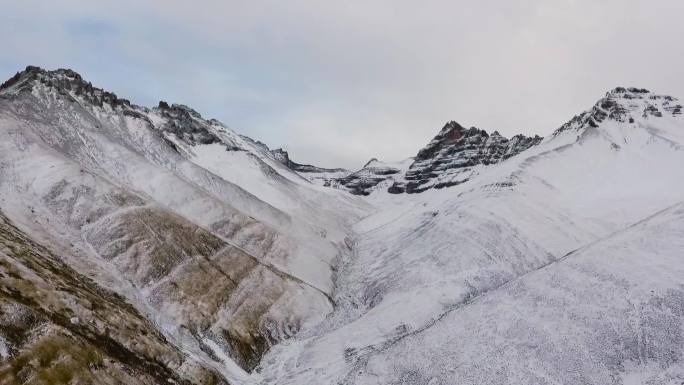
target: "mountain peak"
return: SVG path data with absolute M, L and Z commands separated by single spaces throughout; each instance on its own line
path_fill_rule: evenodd
M 643 88 L 629 87 L 617 87 L 605 93 L 605 97 L 598 100 L 592 108 L 574 117 L 554 132 L 553 137 L 565 131 L 581 131 L 591 127 L 595 128 L 605 121 L 611 121 L 630 124 L 642 119 L 660 118 L 668 116 L 673 117 L 682 114 L 682 105 L 678 103 L 678 99 L 667 95 L 660 95 Z
M 80 104 L 100 108 L 106 105 L 113 110 L 118 110 L 125 115 L 141 118 L 151 123 L 149 116 L 150 109 L 133 105 L 126 99 L 120 98 L 114 93 L 95 87 L 89 82 L 83 79 L 81 75 L 70 69 L 46 70 L 36 66 L 29 66 L 23 71 L 19 72 L 0 86 L 0 96 L 11 97 L 33 94 L 37 97 L 50 99 L 55 98 L 62 98 L 68 100 L 78 100 Z M 159 118 L 156 129 L 174 134 L 179 138 L 189 144 L 208 144 L 217 143 L 221 141 L 217 135 L 209 126 L 223 125 L 214 119 L 205 120 L 197 111 L 183 104 L 170 104 L 164 101 L 160 101 L 157 107 L 152 109 Z
M 70 83 L 79 82 L 86 84 L 80 74 L 70 69 L 61 68 L 56 70 L 46 70 L 40 67 L 28 65 L 23 71 L 17 72 L 14 76 L 3 83 L 0 87 L 0 89 L 6 89 L 16 85 L 28 85 L 34 82 L 51 83 L 56 86 L 66 84 L 65 81 Z
M 424 160 L 432 158 L 438 151 L 446 146 L 450 146 L 463 141 L 467 138 L 477 136 L 481 136 L 485 138 L 489 136 L 486 131 L 473 127 L 467 129 L 455 121 L 448 121 L 445 125 L 427 146 L 420 150 L 416 157 L 417 160 Z
M 25 70 L 17 73 L 0 86 L 0 95 L 16 95 L 23 92 L 30 92 L 39 87 L 44 89 L 53 91 L 61 95 L 66 95 L 79 96 L 85 101 L 97 106 L 101 106 L 107 104 L 113 107 L 124 106 L 130 106 L 131 104 L 128 100 L 117 97 L 114 93 L 93 86 L 92 83 L 85 81 L 80 74 L 70 69 L 61 68 L 56 70 L 46 70 L 40 67 L 34 66 L 27 66 Z
M 431 141 L 422 149 L 418 153 L 405 175 L 404 180 L 396 182 L 387 190 L 392 193 L 412 193 L 424 191 L 431 188 L 439 188 L 451 186 L 462 183 L 468 180 L 472 174 L 476 173 L 475 168 L 480 165 L 484 166 L 500 162 L 521 152 L 541 142 L 543 138 L 538 136 L 528 137 L 519 134 L 508 140 L 496 131 L 490 135 L 485 130 L 474 127 L 466 128 L 454 121 L 449 121 Z

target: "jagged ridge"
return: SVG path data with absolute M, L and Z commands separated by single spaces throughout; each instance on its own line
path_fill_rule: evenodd
M 415 193 L 424 191 L 431 188 L 442 188 L 462 183 L 470 177 L 466 174 L 473 166 L 494 164 L 509 158 L 541 142 L 543 138 L 539 136 L 529 137 L 522 135 L 517 135 L 508 140 L 495 131 L 490 136 L 486 131 L 473 127 L 467 129 L 452 120 L 446 124 L 435 138 L 425 147 L 419 151 L 414 162 L 406 173 L 403 181 L 395 182 L 389 189 L 389 193 Z
M 132 106 L 129 100 L 117 97 L 114 93 L 95 87 L 90 82 L 86 82 L 79 74 L 70 69 L 59 69 L 52 71 L 48 71 L 36 66 L 27 66 L 25 70 L 16 74 L 0 86 L 0 95 L 10 93 L 30 92 L 36 84 L 41 84 L 54 89 L 62 95 L 72 92 L 81 97 L 90 103 L 101 107 L 105 104 L 115 107 Z

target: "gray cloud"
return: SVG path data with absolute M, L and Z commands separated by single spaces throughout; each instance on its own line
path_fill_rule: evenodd
M 684 52 L 681 47 L 683 3 L 679 1 L 591 0 L 519 1 L 405 1 L 325 2 L 309 0 L 271 1 L 99 1 L 69 0 L 48 2 L 29 0 L 4 4 L 0 24 L 4 48 L 0 58 L 0 70 L 8 76 L 28 63 L 52 68 L 70 66 L 97 84 L 148 106 L 160 99 L 189 104 L 208 116 L 217 117 L 240 132 L 291 151 L 295 160 L 330 166 L 358 167 L 372 156 L 394 160 L 414 155 L 448 119 L 512 135 L 519 132 L 546 134 L 588 106 L 614 85 L 634 85 L 684 97 Z

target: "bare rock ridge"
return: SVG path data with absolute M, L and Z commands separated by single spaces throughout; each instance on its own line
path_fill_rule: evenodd
M 433 140 L 416 155 L 415 160 L 406 173 L 404 182 L 395 182 L 388 191 L 392 193 L 416 193 L 432 188 L 442 188 L 462 183 L 468 177 L 458 177 L 462 172 L 466 172 L 476 166 L 494 164 L 509 158 L 541 142 L 543 138 L 538 136 L 532 137 L 517 135 L 509 139 L 502 136 L 496 131 L 489 135 L 486 131 L 473 127 L 466 129 L 456 122 L 452 121 L 447 123 Z

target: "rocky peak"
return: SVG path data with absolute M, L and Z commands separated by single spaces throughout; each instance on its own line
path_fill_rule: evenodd
M 85 81 L 78 73 L 70 69 L 59 69 L 50 71 L 34 66 L 27 66 L 24 71 L 19 72 L 0 86 L 0 94 L 9 95 L 32 91 L 37 87 L 44 87 L 47 89 L 52 90 L 63 96 L 69 95 L 76 96 L 88 103 L 101 107 L 105 104 L 107 104 L 114 108 L 123 106 L 130 107 L 131 105 L 128 100 L 117 97 L 114 93 L 95 87 L 89 82 Z
M 170 105 L 164 101 L 160 101 L 155 111 L 162 117 L 165 118 L 160 128 L 164 131 L 172 133 L 187 143 L 192 145 L 199 144 L 209 144 L 222 142 L 214 131 L 208 128 L 212 125 L 220 125 L 217 120 L 212 119 L 208 121 L 202 118 L 201 114 L 189 107 L 181 104 L 174 104 Z
M 554 132 L 553 137 L 565 131 L 581 131 L 590 127 L 598 127 L 603 121 L 611 121 L 623 123 L 634 123 L 640 119 L 661 118 L 667 116 L 676 116 L 682 114 L 682 106 L 675 97 L 655 94 L 646 89 L 630 87 L 631 88 L 617 87 L 610 91 L 589 110 L 577 115 Z
M 469 138 L 480 136 L 485 138 L 488 137 L 487 133 L 474 127 L 467 129 L 454 121 L 450 121 L 442 128 L 438 134 L 429 144 L 419 151 L 416 157 L 416 161 L 429 159 L 433 157 L 440 149 L 457 144 Z
M 160 101 L 157 107 L 151 110 L 146 108 L 133 105 L 127 100 L 117 97 L 114 93 L 95 87 L 91 83 L 86 81 L 75 71 L 68 69 L 47 70 L 33 66 L 28 66 L 25 70 L 18 73 L 0 86 L 0 95 L 10 96 L 22 94 L 27 92 L 40 91 L 48 95 L 53 94 L 57 97 L 78 99 L 81 104 L 99 108 L 106 106 L 125 115 L 144 119 L 151 123 L 148 114 L 157 113 L 161 118 L 155 126 L 158 130 L 175 134 L 178 138 L 191 145 L 216 143 L 221 142 L 212 126 L 221 124 L 214 120 L 206 120 L 195 110 L 185 105 L 179 104 L 170 104 L 164 101 Z
M 497 163 L 517 154 L 540 142 L 543 138 L 538 136 L 532 137 L 517 135 L 510 139 L 503 137 L 496 131 L 490 135 L 486 131 L 475 127 L 465 128 L 456 122 L 450 121 L 443 127 L 435 138 L 426 146 L 418 152 L 414 162 L 405 174 L 405 180 L 396 182 L 387 190 L 392 193 L 412 193 L 424 191 L 431 188 L 440 188 L 454 185 L 465 182 L 472 173 L 475 166 L 492 164 Z

